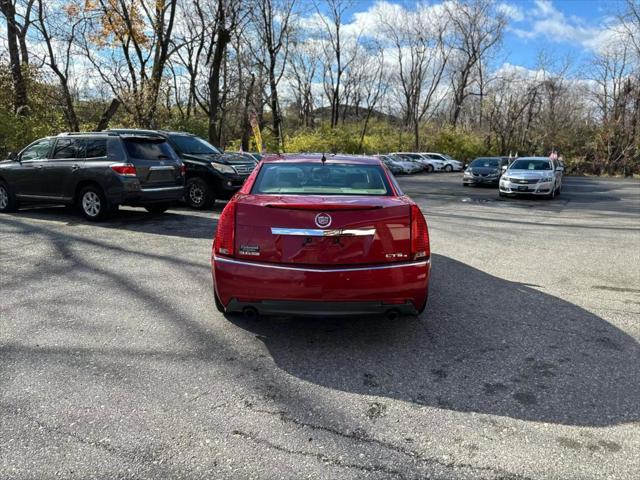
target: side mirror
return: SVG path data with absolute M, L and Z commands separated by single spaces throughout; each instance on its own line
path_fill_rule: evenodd
M 18 159 L 18 157 L 16 153 L 14 152 L 9 152 L 8 155 L 8 159 L 13 161 L 17 161 Z
M 507 165 L 503 165 L 501 168 L 502 173 L 505 173 L 508 167 Z

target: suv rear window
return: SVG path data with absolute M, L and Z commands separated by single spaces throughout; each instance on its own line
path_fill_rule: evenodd
M 324 165 L 316 163 L 288 163 L 267 163 L 262 166 L 252 189 L 252 193 L 263 194 L 301 194 L 342 195 L 374 195 L 378 196 L 391 195 L 391 189 L 383 170 L 380 166 L 372 165 L 325 163 Z
M 166 140 L 157 138 L 125 138 L 124 142 L 128 155 L 133 158 L 148 160 L 171 159 L 176 159 L 175 153 Z

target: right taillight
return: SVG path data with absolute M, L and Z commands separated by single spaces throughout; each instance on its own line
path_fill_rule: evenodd
M 430 255 L 430 249 L 428 229 L 426 221 L 422 213 L 417 205 L 411 205 L 411 255 L 412 259 L 417 259 L 428 258 Z
M 235 226 L 236 204 L 234 201 L 230 201 L 223 210 L 220 216 L 217 227 L 214 243 L 214 253 L 229 256 L 234 256 Z
M 114 164 L 109 167 L 117 173 L 124 176 L 136 176 L 136 168 L 133 164 L 127 163 L 123 163 L 119 164 Z

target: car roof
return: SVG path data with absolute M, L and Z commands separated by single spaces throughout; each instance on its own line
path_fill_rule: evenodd
M 266 163 L 285 163 L 289 162 L 293 163 L 306 162 L 321 162 L 322 156 L 324 155 L 327 163 L 340 163 L 361 164 L 380 165 L 380 159 L 370 156 L 365 156 L 338 154 L 304 153 L 297 153 L 295 154 L 268 154 L 263 157 L 262 161 Z
M 516 160 L 543 160 L 550 161 L 550 159 L 549 157 L 537 156 L 529 156 L 527 157 L 520 157 L 513 159 Z

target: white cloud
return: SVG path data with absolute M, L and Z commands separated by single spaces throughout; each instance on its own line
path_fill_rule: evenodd
M 590 51 L 599 52 L 612 48 L 613 44 L 623 41 L 623 33 L 619 25 L 614 20 L 610 19 L 603 24 L 596 26 L 586 24 L 583 19 L 573 16 L 569 17 L 555 7 L 551 0 L 536 0 L 534 7 L 527 12 L 527 17 L 531 18 L 532 22 L 529 28 L 516 28 L 510 27 L 509 30 L 519 37 L 525 39 L 545 38 L 550 41 L 574 44 Z M 508 14 L 503 9 L 503 13 Z
M 515 22 L 520 22 L 524 20 L 525 16 L 522 8 L 516 5 L 507 3 L 499 3 L 496 8 L 498 12 L 502 13 L 504 15 L 509 19 Z

